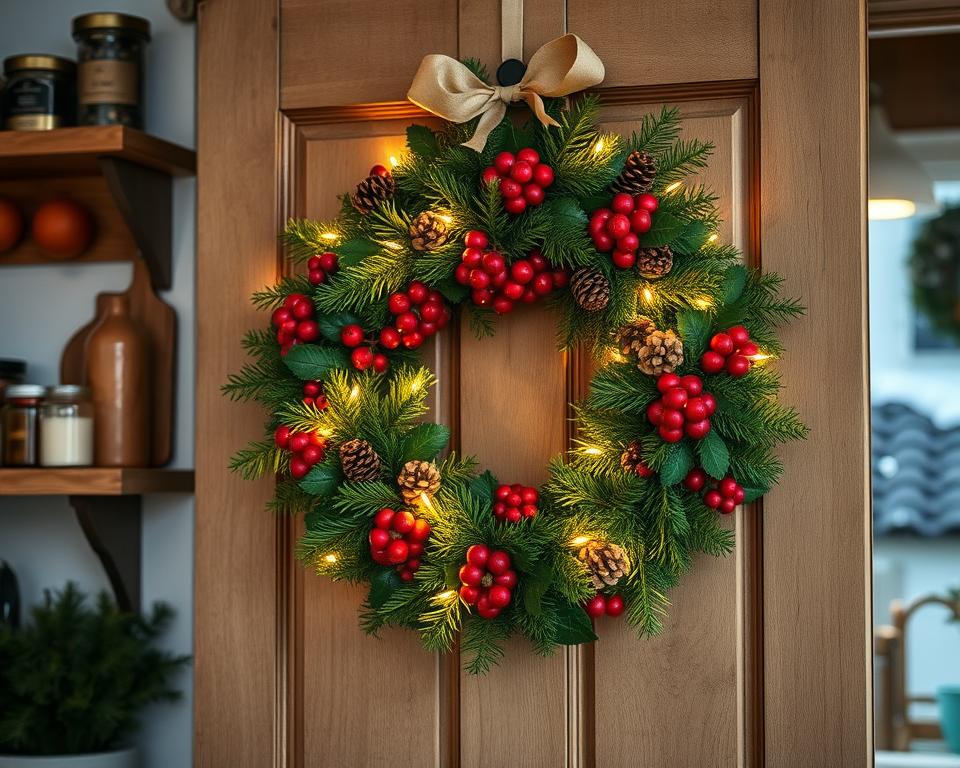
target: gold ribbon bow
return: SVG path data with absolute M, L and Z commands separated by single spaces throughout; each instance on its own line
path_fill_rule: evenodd
M 407 95 L 411 102 L 451 122 L 464 123 L 479 115 L 480 119 L 474 134 L 464 145 L 479 152 L 483 149 L 489 134 L 505 115 L 507 103 L 525 101 L 543 125 L 558 126 L 557 122 L 546 113 L 542 97 L 560 97 L 598 84 L 604 79 L 604 67 L 597 55 L 586 43 L 574 34 L 567 34 L 542 46 L 531 58 L 522 81 L 514 86 L 489 86 L 479 79 L 464 65 L 452 58 L 441 54 L 428 55 L 422 60 Z

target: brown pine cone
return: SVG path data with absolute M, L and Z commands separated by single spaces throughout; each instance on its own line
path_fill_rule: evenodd
M 644 151 L 632 151 L 626 160 L 624 168 L 616 179 L 611 183 L 610 188 L 613 192 L 625 192 L 632 195 L 648 192 L 652 187 L 656 172 L 656 163 L 653 157 Z
M 640 350 L 638 356 L 638 368 L 645 374 L 658 376 L 663 373 L 671 373 L 684 362 L 682 339 L 671 330 L 662 331 L 656 330 L 647 336 L 644 345 Z
M 435 464 L 431 462 L 418 460 L 411 460 L 406 463 L 397 477 L 397 481 L 404 499 L 409 505 L 419 501 L 422 493 L 431 498 L 440 488 L 441 476 Z
M 383 202 L 392 198 L 396 191 L 396 183 L 393 177 L 388 171 L 382 175 L 372 174 L 358 184 L 356 190 L 351 199 L 353 205 L 360 213 L 365 214 L 376 208 Z
M 669 246 L 642 248 L 638 254 L 637 268 L 641 275 L 650 279 L 662 277 L 671 271 L 673 263 L 673 255 Z
M 623 452 L 621 456 L 620 462 L 623 469 L 630 473 L 636 474 L 642 477 L 649 477 L 652 473 L 643 458 L 641 446 L 638 441 L 632 441 Z
M 431 251 L 443 245 L 447 242 L 449 235 L 446 223 L 438 216 L 429 210 L 418 215 L 409 225 L 409 231 L 412 247 L 419 251 Z
M 578 555 L 580 561 L 586 566 L 591 578 L 593 587 L 598 590 L 602 589 L 606 586 L 613 586 L 630 573 L 631 566 L 628 555 L 624 549 L 616 544 L 591 541 L 581 548 Z
M 602 310 L 609 304 L 611 287 L 606 277 L 599 271 L 588 267 L 584 267 L 574 272 L 571 278 L 570 288 L 576 302 L 583 309 L 590 312 Z
M 646 339 L 649 334 L 657 330 L 653 321 L 649 317 L 641 316 L 630 323 L 621 327 L 616 334 L 616 344 L 622 354 L 626 356 L 637 356 L 645 345 Z
M 340 444 L 339 451 L 343 472 L 347 480 L 351 482 L 370 482 L 378 480 L 382 467 L 382 461 L 370 443 L 360 439 L 352 439 Z

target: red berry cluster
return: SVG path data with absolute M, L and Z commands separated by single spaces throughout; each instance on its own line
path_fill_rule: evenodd
M 617 193 L 613 197 L 609 208 L 600 208 L 592 213 L 588 226 L 588 230 L 597 250 L 604 253 L 612 251 L 612 260 L 615 266 L 621 269 L 631 269 L 636 263 L 636 253 L 640 245 L 640 235 L 649 231 L 652 225 L 651 215 L 658 208 L 658 199 L 651 194 L 645 193 L 632 196 L 626 193 Z
M 395 349 L 402 344 L 404 348 L 412 350 L 421 346 L 428 337 L 432 336 L 448 324 L 452 316 L 439 291 L 430 289 L 423 282 L 411 281 L 406 290 L 393 293 L 388 297 L 388 310 L 394 317 L 394 324 L 381 330 L 379 338 L 380 344 L 387 349 Z
M 699 376 L 689 374 L 681 377 L 673 373 L 662 373 L 656 384 L 662 396 L 648 406 L 646 413 L 650 423 L 658 427 L 659 436 L 668 443 L 680 442 L 684 434 L 695 440 L 703 439 L 709 433 L 711 425 L 709 417 L 716 411 L 716 401 L 711 393 L 703 391 L 703 383 Z
M 528 147 L 520 150 L 515 154 L 505 151 L 500 153 L 494 158 L 493 165 L 483 170 L 481 179 L 485 184 L 498 183 L 505 210 L 511 214 L 518 215 L 524 211 L 528 205 L 537 206 L 541 205 L 545 198 L 545 189 L 554 183 L 554 172 L 550 166 L 540 162 L 540 157 L 536 150 Z
M 614 617 L 618 617 L 624 612 L 625 608 L 624 599 L 619 595 L 605 596 L 602 594 L 598 593 L 584 605 L 584 609 L 591 618 L 598 618 L 604 615 Z
M 745 492 L 743 488 L 731 475 L 727 475 L 704 493 L 703 500 L 705 505 L 713 509 L 717 509 L 724 514 L 731 514 L 737 505 L 743 503 L 745 499 Z M 687 475 L 683 482 L 684 486 L 689 490 L 699 494 L 712 480 L 702 468 L 694 468 Z
M 465 236 L 465 248 L 454 274 L 456 280 L 461 284 L 472 288 L 471 299 L 475 305 L 485 307 L 490 306 L 499 314 L 509 313 L 517 302 L 532 303 L 556 289 L 564 288 L 569 283 L 569 275 L 565 269 L 549 270 L 550 265 L 538 250 L 532 250 L 526 259 L 518 259 L 508 266 L 502 254 L 494 250 L 487 250 L 490 241 L 482 231 L 468 231 Z
M 304 405 L 312 405 L 321 410 L 328 408 L 328 402 L 325 396 L 321 382 L 316 380 L 304 382 L 303 387 L 303 397 L 302 401 Z
M 459 570 L 461 585 L 459 592 L 460 597 L 467 605 L 476 605 L 478 615 L 486 619 L 493 619 L 510 603 L 513 590 L 517 583 L 517 574 L 511 567 L 510 557 L 504 550 L 492 550 L 484 544 L 475 544 L 468 548 L 466 554 L 466 562 Z
M 279 448 L 289 451 L 293 454 L 290 461 L 290 472 L 293 478 L 301 479 L 309 472 L 312 466 L 324 459 L 328 440 L 317 432 L 309 433 L 295 432 L 285 425 L 280 425 L 275 430 L 274 437 L 275 445 Z
M 380 565 L 395 566 L 402 580 L 410 581 L 420 566 L 420 559 L 424 550 L 424 544 L 430 536 L 431 528 L 426 519 L 416 516 L 409 511 L 383 508 L 374 516 L 374 525 L 368 536 L 371 558 Z
M 306 295 L 297 293 L 287 295 L 282 305 L 272 313 L 272 323 L 277 331 L 276 337 L 281 349 L 281 354 L 285 355 L 293 345 L 315 341 L 320 335 L 319 327 L 315 319 L 315 312 L 313 303 Z
M 377 372 L 385 372 L 389 366 L 389 361 L 384 354 L 377 352 L 372 344 L 365 344 L 365 334 L 360 324 L 348 324 L 341 329 L 340 337 L 343 344 L 353 350 L 351 354 L 351 363 L 355 369 L 362 371 L 372 367 Z
M 502 484 L 496 488 L 493 512 L 497 519 L 511 523 L 518 523 L 523 518 L 531 518 L 536 516 L 538 509 L 539 496 L 536 488 L 525 486 L 518 483 L 512 485 Z
M 307 262 L 308 272 L 308 277 L 311 284 L 318 285 L 324 282 L 332 274 L 338 270 L 338 259 L 337 255 L 331 252 L 326 252 L 321 254 L 312 256 Z
M 742 324 L 730 328 L 725 332 L 715 334 L 710 341 L 710 350 L 704 353 L 701 359 L 701 369 L 708 374 L 716 374 L 726 369 L 727 373 L 735 377 L 745 376 L 751 367 L 751 357 L 758 354 L 758 347 L 750 339 L 748 330 Z

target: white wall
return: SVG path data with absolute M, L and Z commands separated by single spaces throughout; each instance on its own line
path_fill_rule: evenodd
M 151 20 L 153 38 L 146 51 L 147 131 L 190 148 L 195 147 L 195 26 L 175 21 L 161 0 L 5 0 L 0 5 L 0 58 L 20 53 L 45 52 L 76 58 L 70 23 L 75 15 L 92 11 L 113 10 L 143 16 Z M 125 289 L 131 277 L 128 264 L 99 264 L 80 267 L 0 267 L 0 357 L 27 359 L 31 382 L 56 384 L 60 351 L 71 334 L 92 317 L 94 297 L 98 292 Z M 38 602 L 44 588 L 59 588 L 70 578 L 90 592 L 109 587 L 101 566 L 87 545 L 65 499 L 0 497 L 0 558 L 13 564 L 26 603 Z M 144 604 L 163 599 L 174 606 L 178 616 L 162 644 L 176 653 L 192 654 L 193 498 L 155 496 L 144 500 L 142 581 Z M 161 296 L 177 310 L 179 325 L 176 440 L 173 467 L 193 466 L 195 180 L 175 180 L 173 245 L 174 249 L 173 289 Z M 176 705 L 159 705 L 144 713 L 142 730 L 138 738 L 145 768 L 181 768 L 192 764 L 192 670 L 187 669 L 176 682 L 185 698 Z

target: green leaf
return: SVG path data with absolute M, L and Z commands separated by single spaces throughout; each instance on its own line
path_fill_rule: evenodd
M 414 124 L 408 127 L 406 132 L 407 140 L 407 145 L 411 152 L 425 159 L 432 159 L 437 155 L 438 149 L 438 143 L 436 135 L 427 127 L 422 125 Z
M 677 313 L 677 327 L 683 342 L 685 359 L 692 363 L 698 360 L 706 349 L 710 332 L 711 322 L 709 314 L 702 311 L 688 309 Z
M 497 480 L 489 470 L 483 473 L 471 481 L 469 488 L 471 494 L 489 504 L 492 504 L 494 492 L 497 485 Z
M 453 305 L 457 305 L 463 302 L 470 294 L 470 290 L 469 286 L 461 285 L 452 276 L 436 283 L 433 287 L 437 290 Z
M 660 469 L 660 478 L 663 485 L 668 486 L 674 485 L 682 481 L 694 466 L 694 458 L 692 449 L 685 441 L 668 445 L 665 458 Z
M 533 573 L 525 579 L 523 594 L 524 607 L 528 614 L 538 616 L 542 614 L 542 598 L 552 583 L 553 577 L 553 570 L 548 560 L 542 560 L 536 567 Z
M 417 459 L 425 461 L 432 461 L 447 444 L 450 438 L 450 431 L 447 426 L 435 423 L 425 422 L 413 427 L 404 438 L 401 454 L 400 462 L 405 463 L 411 460 Z
M 568 197 L 562 197 L 549 200 L 543 206 L 548 211 L 557 228 L 562 227 L 575 228 L 586 227 L 588 219 L 587 215 L 575 199 Z
M 609 207 L 612 198 L 608 192 L 607 194 L 597 194 L 588 196 L 580 199 L 580 205 L 583 210 L 589 213 L 602 208 Z
M 687 223 L 686 225 L 680 232 L 669 244 L 674 251 L 684 254 L 694 254 L 702 248 L 710 234 L 710 227 L 703 221 L 696 220 Z
M 744 486 L 744 503 L 749 503 L 755 501 L 764 495 L 769 491 L 769 488 L 752 486 Z
M 722 479 L 729 467 L 729 452 L 723 440 L 715 430 L 711 430 L 706 436 L 697 443 L 701 467 L 713 478 Z
M 376 243 L 370 240 L 364 239 L 356 239 L 346 241 L 339 246 L 336 250 L 338 257 L 338 263 L 340 267 L 348 267 L 357 266 L 366 258 L 380 252 L 380 246 Z
M 747 268 L 741 264 L 735 264 L 727 270 L 727 273 L 723 279 L 723 304 L 732 304 L 738 299 L 743 292 L 743 288 L 747 283 Z
M 449 562 L 444 566 L 445 580 L 445 585 L 449 588 L 458 590 L 461 585 L 459 574 L 461 564 L 457 562 Z
M 342 473 L 336 462 L 330 461 L 317 464 L 313 466 L 305 477 L 300 481 L 299 485 L 305 492 L 315 496 L 327 496 L 333 493 L 342 481 L 343 477 Z
M 590 619 L 582 607 L 578 605 L 562 602 L 559 606 L 557 612 L 559 620 L 559 626 L 554 639 L 556 643 L 566 645 L 574 645 L 593 641 L 597 639 Z
M 398 573 L 392 568 L 382 570 L 370 580 L 370 589 L 368 600 L 370 606 L 376 610 L 382 607 L 386 603 L 393 593 L 402 583 Z
M 349 368 L 348 356 L 343 349 L 326 347 L 310 344 L 293 346 L 282 360 L 290 371 L 300 379 L 305 381 L 321 379 L 333 370 Z
M 642 247 L 658 247 L 669 245 L 682 232 L 687 224 L 666 210 L 653 215 L 652 229 L 642 235 L 640 239 Z
M 340 344 L 340 333 L 343 327 L 352 324 L 359 324 L 360 320 L 353 314 L 346 312 L 323 315 L 318 315 L 316 319 L 320 331 L 324 338 L 333 343 Z

